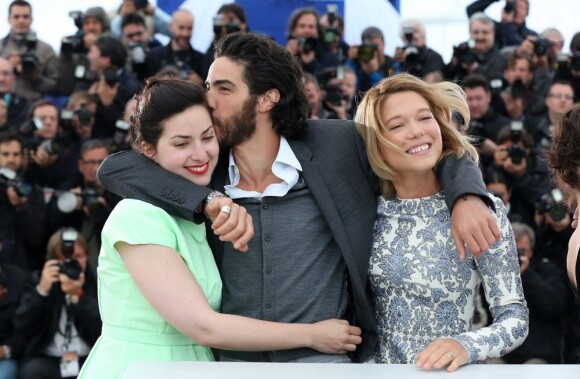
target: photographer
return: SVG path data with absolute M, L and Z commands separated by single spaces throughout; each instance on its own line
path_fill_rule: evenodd
M 291 15 L 288 23 L 286 48 L 292 55 L 297 57 L 302 65 L 303 71 L 318 75 L 325 69 L 338 66 L 339 64 L 339 59 L 337 55 L 332 53 L 321 39 L 322 32 L 322 28 L 319 22 L 319 15 L 315 8 L 297 8 Z
M 511 124 L 501 129 L 497 139 L 497 148 L 494 154 L 494 165 L 496 169 L 503 171 L 510 183 L 512 190 L 511 202 L 513 211 L 522 215 L 522 222 L 534 227 L 534 215 L 533 211 L 541 195 L 547 192 L 549 188 L 549 174 L 545 162 L 540 160 L 533 149 L 533 139 L 519 121 L 512 121 Z
M 501 22 L 494 21 L 496 33 L 495 40 L 497 45 L 500 49 L 506 46 L 520 45 L 525 38 L 529 35 L 537 35 L 537 33 L 526 26 L 526 18 L 529 13 L 529 0 L 506 0 L 504 8 L 502 10 Z M 471 18 L 475 13 L 484 12 L 487 7 L 498 0 L 477 0 L 466 7 L 467 16 Z
M 357 87 L 357 78 L 355 72 L 348 66 L 337 66 L 339 67 L 325 69 L 320 76 L 321 87 L 324 93 L 323 102 L 323 106 L 327 111 L 325 119 L 334 119 L 351 120 L 355 111 L 355 98 Z
M 121 117 L 125 104 L 140 88 L 140 83 L 135 76 L 124 68 L 126 63 L 127 51 L 121 42 L 113 37 L 107 36 L 101 36 L 92 45 L 87 55 L 92 71 L 98 74 L 98 79 L 89 88 L 88 93 L 97 96 L 99 100 L 95 117 L 95 125 L 93 129 L 93 136 L 97 138 L 108 138 L 113 136 L 116 120 Z
M 143 17 L 137 13 L 129 13 L 123 17 L 121 26 L 122 28 L 122 36 L 121 40 L 123 44 L 127 49 L 129 53 L 129 58 L 126 66 L 141 80 L 145 79 L 148 74 L 148 70 L 146 62 L 146 56 L 149 50 L 162 46 L 158 40 L 150 36 L 146 28 L 145 21 Z
M 112 18 L 111 25 L 112 32 L 116 37 L 121 38 L 122 34 L 122 19 L 127 15 L 133 13 L 137 13 L 144 18 L 147 29 L 149 35 L 152 36 L 158 33 L 170 37 L 171 35 L 169 25 L 171 21 L 171 17 L 161 9 L 150 2 L 146 0 L 122 0 L 122 3 L 115 14 Z
M 214 59 L 214 45 L 220 38 L 229 33 L 242 32 L 249 32 L 245 10 L 240 4 L 237 3 L 223 4 L 218 10 L 216 15 L 213 20 L 213 28 L 214 36 L 213 41 L 205 52 L 202 67 L 203 78 L 205 78 L 210 67 Z
M 26 98 L 14 93 L 14 87 L 16 78 L 14 72 L 13 67 L 9 60 L 0 57 L 0 101 L 2 101 L 6 109 L 5 121 L 0 122 L 0 131 L 15 130 L 24 122 L 30 103 Z
M 558 65 L 554 77 L 554 81 L 561 80 L 569 81 L 573 88 L 575 99 L 580 98 L 580 32 L 577 32 L 573 37 L 570 44 L 570 55 L 560 55 L 558 58 Z
M 39 99 L 45 94 L 53 94 L 57 89 L 58 65 L 56 54 L 50 45 L 37 39 L 35 33 L 31 30 L 32 18 L 32 9 L 29 2 L 22 0 L 18 0 L 10 2 L 8 21 L 10 25 L 10 32 L 0 43 L 0 56 L 10 60 L 17 76 L 14 92 L 32 101 Z
M 482 13 L 477 13 L 470 16 L 469 25 L 470 40 L 460 44 L 454 48 L 452 59 L 445 69 L 445 76 L 450 80 L 461 81 L 465 76 L 476 73 L 485 76 L 488 80 L 492 80 L 502 78 L 505 61 L 500 52 L 494 40 L 494 22 L 489 17 Z
M 344 40 L 344 19 L 341 15 L 337 13 L 337 4 L 327 4 L 327 12 L 320 17 L 319 21 L 322 31 L 322 40 L 331 53 L 337 56 L 339 64 L 343 65 L 348 57 L 349 45 Z
M 193 33 L 194 17 L 190 11 L 183 9 L 178 9 L 173 13 L 170 25 L 171 39 L 170 43 L 165 46 L 154 48 L 147 54 L 146 61 L 148 76 L 156 75 L 161 69 L 169 65 L 176 66 L 180 71 L 182 78 L 187 79 L 199 85 L 203 85 L 207 72 L 202 72 L 204 55 L 192 47 L 190 41 Z
M 103 225 L 111 211 L 120 200 L 119 197 L 105 190 L 97 179 L 96 174 L 99 166 L 109 154 L 108 146 L 101 140 L 93 139 L 84 142 L 80 150 L 80 157 L 77 163 L 80 174 L 72 177 L 56 189 L 55 194 L 47 205 L 46 225 L 49 233 L 61 227 L 72 227 L 80 231 L 87 243 L 87 255 L 92 266 L 96 267 L 101 242 L 100 238 Z
M 546 94 L 545 101 L 547 112 L 530 120 L 530 124 L 534 126 L 532 133 L 537 150 L 544 156 L 546 151 L 550 148 L 552 139 L 553 131 L 557 122 L 566 109 L 570 108 L 574 103 L 574 94 L 572 86 L 569 82 L 562 80 L 551 83 Z
M 61 94 L 67 96 L 75 91 L 88 89 L 94 80 L 94 74 L 89 69 L 90 65 L 86 55 L 93 43 L 102 35 L 111 35 L 109 21 L 103 8 L 99 7 L 92 7 L 86 10 L 84 14 L 80 11 L 73 11 L 68 14 L 73 20 L 78 30 L 74 35 L 64 37 L 61 42 L 59 62 L 59 89 Z
M 566 267 L 566 258 L 568 242 L 573 233 L 573 229 L 570 225 L 572 221 L 570 211 L 565 202 L 563 195 L 559 189 L 552 189 L 542 195 L 536 205 L 535 221 L 539 239 L 538 244 L 543 253 L 543 257 L 549 259 L 559 267 Z
M 17 379 L 18 369 L 18 363 L 26 345 L 26 342 L 21 334 L 15 330 L 12 320 L 23 293 L 27 292 L 31 286 L 30 272 L 9 264 L 0 264 L 0 378 L 5 379 Z
M 365 92 L 383 79 L 393 74 L 395 70 L 393 67 L 394 62 L 391 57 L 383 53 L 385 46 L 383 33 L 379 28 L 371 26 L 364 29 L 361 36 L 362 45 L 358 46 L 354 45 L 349 50 L 346 64 L 353 69 L 357 76 L 358 91 Z
M 44 224 L 46 211 L 43 194 L 41 188 L 33 186 L 22 180 L 24 173 L 24 148 L 22 139 L 16 134 L 12 132 L 0 133 L 0 212 L 1 216 L 0 221 L 0 263 L 10 263 L 16 265 L 25 270 L 35 270 L 41 267 L 43 260 L 43 244 L 45 233 Z
M 403 65 L 404 70 L 416 76 L 421 77 L 426 83 L 434 83 L 439 82 L 443 79 L 444 63 L 440 54 L 426 46 L 426 32 L 422 21 L 411 19 L 402 22 L 400 34 L 402 39 L 407 45 L 396 49 L 394 60 Z
M 50 237 L 47 246 L 47 259 L 42 270 L 34 275 L 36 286 L 24 294 L 15 314 L 14 321 L 16 329 L 30 342 L 26 348 L 21 362 L 20 379 L 57 379 L 69 377 L 76 377 L 90 350 L 100 334 L 102 325 L 99 315 L 96 280 L 87 263 L 87 243 L 75 229 L 60 229 Z
M 98 101 L 95 96 L 91 95 L 84 91 L 76 91 L 69 98 L 66 107 L 61 113 L 62 128 L 67 139 L 74 147 L 78 151 L 83 142 L 90 139 L 92 135 L 95 122 L 95 117 Z
M 546 112 L 545 95 L 550 82 L 549 76 L 535 77 L 535 68 L 532 57 L 529 55 L 516 51 L 508 58 L 506 66 L 504 70 L 504 78 L 508 84 L 507 89 L 501 92 L 501 98 L 505 107 L 506 115 L 513 120 L 520 120 L 524 118 L 529 120 Z M 534 128 L 531 124 L 526 126 L 530 129 Z
M 535 234 L 530 226 L 520 223 L 513 223 L 512 226 L 520 260 L 520 271 L 524 293 L 530 313 L 530 324 L 528 337 L 523 344 L 512 352 L 502 357 L 503 362 L 511 364 L 552 364 L 561 363 L 563 333 L 562 326 L 562 319 L 566 312 L 569 304 L 569 294 L 562 270 L 556 265 L 542 255 L 543 251 L 535 246 Z
M 322 90 L 319 85 L 319 83 L 315 76 L 309 73 L 304 73 L 304 86 L 309 105 L 310 110 L 308 119 L 327 119 L 330 111 L 326 110 L 323 104 L 324 94 Z
M 39 100 L 32 104 L 26 121 L 19 130 L 20 134 L 25 138 L 25 146 L 28 150 L 29 162 L 25 180 L 32 184 L 36 184 L 42 187 L 55 187 L 62 183 L 77 172 L 74 161 L 79 154 L 71 146 L 69 141 L 64 138 L 59 127 L 59 111 L 55 104 L 47 100 Z
M 489 163 L 489 155 L 492 155 L 497 147 L 495 143 L 500 130 L 511 122 L 509 119 L 497 113 L 491 105 L 492 99 L 492 92 L 488 80 L 482 75 L 475 74 L 467 76 L 463 81 L 462 85 L 466 95 L 471 115 L 471 119 L 468 131 L 469 135 L 478 139 L 477 143 L 478 149 L 482 155 L 482 163 L 486 165 Z

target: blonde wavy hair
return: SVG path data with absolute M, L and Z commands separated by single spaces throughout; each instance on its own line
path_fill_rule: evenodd
M 416 77 L 406 73 L 403 73 L 384 79 L 367 92 L 359 105 L 354 119 L 358 130 L 365 143 L 369 161 L 373 170 L 381 180 L 382 195 L 390 196 L 396 193 L 392 181 L 395 176 L 393 170 L 385 161 L 380 150 L 381 145 L 401 151 L 399 147 L 390 142 L 383 136 L 383 132 L 386 128 L 381 117 L 381 108 L 390 95 L 407 91 L 415 92 L 425 99 L 441 130 L 442 142 L 442 153 L 437 163 L 449 155 L 455 155 L 460 159 L 466 152 L 475 162 L 479 161 L 476 149 L 470 144 L 470 138 L 462 135 L 454 126 L 452 122 L 452 111 L 456 111 L 463 116 L 466 126 L 470 121 L 470 114 L 464 91 L 456 84 L 449 82 L 428 84 Z

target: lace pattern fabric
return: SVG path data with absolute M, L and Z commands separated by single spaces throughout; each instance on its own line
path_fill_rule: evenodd
M 463 262 L 459 258 L 451 233 L 450 214 L 446 205 L 444 196 L 442 192 L 429 197 L 417 199 L 379 198 L 370 263 L 369 275 L 374 296 L 379 339 L 375 361 L 383 363 L 413 363 L 417 354 L 436 339 L 442 337 L 453 338 L 460 342 L 469 353 L 470 362 L 480 362 L 490 358 L 502 356 L 523 343 L 528 331 L 528 310 L 524 299 L 519 270 L 519 264 L 512 229 L 505 213 L 505 207 L 499 199 L 493 198 L 497 210 L 495 216 L 501 231 L 501 240 L 495 244 L 478 259 L 471 256 Z M 482 283 L 495 322 L 487 327 L 472 332 L 472 325 L 477 292 Z

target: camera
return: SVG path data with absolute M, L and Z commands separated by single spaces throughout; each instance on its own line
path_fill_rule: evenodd
M 148 5 L 149 4 L 148 0 L 134 0 L 134 4 L 137 10 L 140 10 L 145 9 Z
M 122 119 L 116 120 L 115 128 L 115 132 L 113 136 L 113 148 L 115 152 L 117 151 L 124 150 L 128 148 L 128 143 L 127 145 L 126 139 L 130 125 Z
M 128 48 L 131 59 L 132 64 L 137 65 L 141 65 L 145 63 L 145 61 L 148 49 L 147 48 L 143 43 L 139 42 L 131 42 L 128 46 Z
M 514 145 L 515 144 L 520 143 L 522 134 L 523 128 L 523 122 L 521 121 L 515 120 L 510 122 L 510 139 Z
M 504 8 L 505 13 L 511 13 L 515 11 L 516 9 L 515 1 L 508 1 L 510 0 L 506 1 Z
M 28 76 L 32 74 L 36 69 L 38 64 L 38 59 L 34 53 L 30 51 L 23 53 L 21 55 L 22 74 L 26 76 Z
M 111 87 L 115 85 L 120 82 L 120 78 L 117 72 L 117 69 L 110 67 L 108 67 L 103 70 L 102 76 L 103 74 L 106 83 Z
M 357 54 L 357 58 L 360 62 L 367 63 L 371 61 L 375 56 L 375 52 L 377 48 L 376 44 L 368 42 L 363 42 L 363 44 L 359 46 Z
M 534 47 L 534 54 L 537 56 L 543 56 L 547 53 L 550 46 L 550 43 L 547 39 L 543 38 L 539 38 L 533 43 Z
M 66 141 L 64 138 L 56 137 L 57 138 L 49 139 L 42 141 L 38 147 L 43 149 L 50 155 L 58 155 L 62 153 L 66 147 L 67 145 Z
M 526 154 L 525 150 L 519 145 L 515 144 L 507 148 L 508 155 L 511 159 L 513 163 L 517 165 L 521 164 L 521 163 L 524 158 Z
M 494 78 L 489 81 L 489 83 L 491 92 L 495 95 L 498 95 L 504 87 L 504 82 L 502 78 Z
M 301 52 L 301 53 L 306 54 L 310 53 L 314 51 L 315 51 L 317 45 L 317 41 L 315 38 L 311 37 L 301 37 L 299 38 L 298 39 L 298 47 Z
M 20 197 L 26 197 L 32 194 L 33 190 L 33 186 L 27 183 L 22 181 L 17 175 L 15 171 L 9 168 L 5 167 L 0 167 L 0 185 L 6 187 L 12 187 Z
M 32 136 L 33 133 L 37 130 L 42 129 L 43 125 L 43 122 L 41 118 L 37 117 L 33 117 L 32 119 L 24 123 L 19 129 L 19 133 L 24 136 Z
M 519 98 L 523 97 L 526 91 L 526 87 L 520 79 L 517 79 L 509 86 L 508 91 L 512 98 Z
M 337 4 L 327 4 L 327 8 L 326 6 L 327 12 L 328 23 L 331 27 L 336 19 L 336 17 L 338 8 Z
M 536 205 L 536 208 L 540 214 L 549 214 L 552 219 L 557 222 L 563 220 L 568 213 L 568 208 L 564 205 L 562 192 L 556 188 L 545 194 L 543 194 L 540 199 Z
M 77 32 L 73 35 L 63 37 L 61 41 L 61 53 L 69 54 L 76 53 L 85 53 L 86 51 L 84 44 L 84 32 L 82 31 L 83 25 L 83 15 L 82 11 L 77 10 L 69 12 L 69 17 L 73 19 L 74 23 L 77 28 Z
M 477 61 L 477 57 L 473 51 L 475 44 L 474 40 L 470 40 L 453 47 L 453 54 L 458 60 L 459 64 L 464 64 L 469 66 Z
M 80 104 L 80 108 L 74 111 L 74 115 L 77 116 L 78 121 L 81 126 L 90 126 L 91 123 L 93 118 L 93 114 L 87 109 L 86 104 Z
M 78 280 L 82 271 L 82 269 L 78 261 L 73 258 L 74 253 L 74 249 L 75 243 L 78 237 L 78 233 L 73 229 L 64 229 L 61 233 L 61 246 L 62 254 L 64 258 L 63 262 L 59 264 L 59 269 L 61 274 L 68 276 L 71 280 Z
M 329 26 L 325 30 L 323 34 L 323 40 L 326 44 L 330 44 L 334 43 L 338 41 L 340 37 L 340 32 L 337 28 Z
M 105 222 L 110 212 L 109 208 L 99 200 L 100 195 L 97 190 L 90 188 L 84 188 L 79 195 L 68 191 L 64 191 L 58 194 L 57 202 L 56 204 L 59 211 L 66 214 L 73 212 L 77 206 L 77 199 L 80 197 L 84 206 L 86 207 L 89 217 L 94 223 L 101 224 Z
M 88 214 L 90 218 L 94 223 L 101 224 L 105 222 L 110 212 L 109 208 L 99 200 L 100 195 L 98 191 L 92 188 L 86 188 L 82 190 L 80 195 L 83 201 L 83 205 L 87 208 Z
M 214 34 L 218 36 L 222 34 L 225 28 L 225 34 L 235 33 L 241 31 L 241 26 L 236 22 L 232 20 L 225 24 L 224 16 L 219 14 L 213 17 L 213 26 Z

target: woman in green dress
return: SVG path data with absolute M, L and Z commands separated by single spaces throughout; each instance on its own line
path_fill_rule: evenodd
M 131 361 L 208 361 L 214 359 L 209 346 L 231 350 L 256 351 L 309 347 L 325 353 L 342 354 L 353 350 L 361 340 L 359 328 L 351 326 L 344 320 L 328 320 L 312 324 L 292 324 L 276 323 L 219 313 L 221 294 L 221 280 L 205 235 L 205 226 L 171 216 L 163 210 L 148 203 L 126 198 L 112 212 L 103 229 L 98 269 L 99 305 L 103 326 L 102 334 L 85 362 L 79 378 L 120 378 Z M 219 148 L 202 87 L 181 80 L 152 78 L 145 84 L 132 119 L 131 131 L 134 147 L 156 164 L 199 185 L 207 185 L 217 162 Z M 223 207 L 219 217 L 224 221 L 229 217 L 247 217 L 248 225 L 253 223 L 243 209 L 234 205 Z

